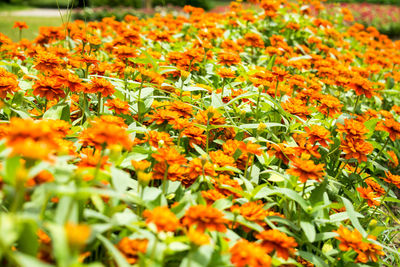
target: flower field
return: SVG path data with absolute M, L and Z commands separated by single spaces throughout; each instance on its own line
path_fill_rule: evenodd
M 374 29 L 356 23 L 348 27 L 353 15 L 345 9 L 333 16 L 317 1 L 287 2 L 283 0 L 261 0 L 256 7 L 243 8 L 241 2 L 232 2 L 227 13 L 205 13 L 202 9 L 186 6 L 182 15 L 158 15 L 143 19 L 128 15 L 121 23 L 110 17 L 98 22 L 69 21 L 59 27 L 42 27 L 36 39 L 14 42 L 0 33 L 0 208 L 0 266 L 179 266 L 183 267 L 220 266 L 400 266 L 399 248 L 400 128 L 400 42 L 394 42 Z M 27 25 L 21 21 L 15 25 L 16 31 L 24 31 Z

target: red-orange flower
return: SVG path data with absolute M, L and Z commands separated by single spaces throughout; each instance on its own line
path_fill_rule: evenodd
M 379 196 L 369 187 L 365 188 L 361 187 L 358 187 L 357 190 L 362 198 L 367 200 L 368 206 L 372 207 L 381 205 L 380 204 L 380 202 L 374 198 L 376 198 Z
M 137 261 L 141 253 L 145 253 L 147 249 L 148 244 L 148 240 L 146 239 L 131 239 L 127 237 L 125 237 L 121 239 L 117 245 L 117 247 L 125 257 L 128 263 L 131 264 L 135 264 Z
M 267 267 L 271 266 L 271 257 L 268 255 L 263 247 L 257 243 L 253 243 L 246 240 L 242 239 L 235 244 L 230 250 L 231 254 L 231 260 L 232 264 L 236 267 L 247 267 L 245 266 L 254 267 Z
M 109 107 L 109 109 L 114 110 L 115 113 L 118 114 L 129 114 L 129 103 L 125 101 L 123 101 L 117 98 L 113 99 L 109 99 L 104 105 Z
M 165 207 L 157 207 L 150 211 L 151 210 L 145 210 L 143 213 L 143 217 L 146 218 L 146 223 L 154 223 L 156 226 L 158 231 L 162 231 L 173 232 L 180 226 L 179 220 L 174 213 L 171 212 L 168 207 L 164 206 Z
M 270 253 L 275 250 L 278 257 L 282 257 L 286 260 L 295 252 L 295 248 L 298 245 L 293 237 L 290 237 L 276 229 L 270 229 L 272 230 L 267 230 L 255 235 L 257 239 L 261 240 L 261 245 L 265 248 L 267 253 Z
M 114 87 L 111 82 L 103 78 L 92 78 L 91 81 L 88 86 L 88 92 L 91 93 L 100 93 L 102 97 L 107 97 L 113 94 L 115 90 Z
M 47 99 L 48 100 L 57 100 L 61 98 L 65 97 L 65 93 L 63 89 L 62 90 L 62 85 L 57 78 L 51 77 L 49 77 L 39 76 L 39 79 L 35 81 L 35 82 L 32 88 L 34 89 L 33 94 Z
M 389 133 L 389 137 L 393 142 L 398 139 L 400 139 L 400 123 L 390 118 L 388 118 L 384 120 L 377 123 L 376 130 L 384 131 Z
M 182 220 L 182 224 L 188 227 L 192 226 L 196 226 L 196 230 L 203 232 L 206 230 L 213 231 L 226 232 L 226 225 L 228 222 L 224 217 L 223 213 L 217 209 L 211 206 L 197 205 L 196 206 L 192 206 L 185 212 L 185 216 Z
M 28 29 L 28 25 L 24 22 L 18 21 L 17 20 L 14 24 L 13 28 L 19 28 L 20 30 L 24 29 Z
M 299 177 L 299 180 L 304 183 L 309 179 L 320 181 L 321 177 L 322 179 L 324 175 L 324 164 L 316 164 L 311 160 L 307 159 L 309 158 L 307 157 L 303 158 L 293 158 L 291 164 L 292 166 L 286 171 L 291 175 Z

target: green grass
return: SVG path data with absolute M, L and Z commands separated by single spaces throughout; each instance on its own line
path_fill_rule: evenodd
M 62 23 L 61 17 L 48 17 L 44 18 L 40 17 L 26 17 L 8 16 L 4 16 L 0 21 L 0 32 L 8 36 L 14 41 L 18 41 L 19 37 L 19 33 L 18 29 L 13 29 L 13 26 L 16 21 L 25 21 L 30 28 L 23 30 L 22 37 L 30 40 L 35 38 L 38 34 L 39 30 L 39 27 L 44 26 L 60 26 Z
M 0 3 L 0 12 L 12 11 L 16 11 L 21 10 L 28 9 L 31 7 L 24 5 L 17 5 L 4 3 Z

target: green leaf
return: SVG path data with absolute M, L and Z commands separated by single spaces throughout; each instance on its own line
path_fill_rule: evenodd
M 136 180 L 132 179 L 130 175 L 128 173 L 114 167 L 112 167 L 111 170 L 111 180 L 114 187 L 117 191 L 122 193 L 127 191 L 130 188 L 135 191 L 137 191 L 137 188 L 138 184 Z
M 46 111 L 43 116 L 44 119 L 54 119 L 54 120 L 58 119 L 62 119 L 68 121 L 69 121 L 69 107 L 67 104 L 63 103 L 64 104 L 58 104 L 53 106 Z
M 22 230 L 19 237 L 19 241 L 17 242 L 18 246 L 18 251 L 32 256 L 36 256 L 39 246 L 37 235 L 37 226 L 34 221 L 30 222 L 24 222 L 22 225 Z
M 306 200 L 303 199 L 297 192 L 290 189 L 284 188 L 278 188 L 272 189 L 265 187 L 264 186 L 254 197 L 255 199 L 259 199 L 264 198 L 271 195 L 281 194 L 285 197 L 289 198 L 295 201 L 301 206 L 303 210 L 307 211 L 309 206 Z
M 215 108 L 216 109 L 217 109 L 223 106 L 224 104 L 222 100 L 220 95 L 218 95 L 213 92 L 211 98 L 211 106 Z
M 318 233 L 316 236 L 314 241 L 322 241 L 333 238 L 333 237 L 337 236 L 337 234 L 332 232 L 326 232 L 322 233 Z
M 107 239 L 101 235 L 97 235 L 97 239 L 98 239 L 102 242 L 109 252 L 116 262 L 118 267 L 130 267 L 130 264 L 127 262 L 125 258 L 115 246 Z
M 307 221 L 301 221 L 300 224 L 300 226 L 303 230 L 309 242 L 314 242 L 316 237 L 316 233 L 314 225 L 311 222 Z
M 35 257 L 23 254 L 24 253 L 17 252 L 13 252 L 13 258 L 18 264 L 18 266 L 25 267 L 47 267 L 54 266 L 49 264 L 48 264 L 39 260 Z
M 361 233 L 363 237 L 366 237 L 367 235 L 366 231 L 364 230 L 359 221 L 357 217 L 357 215 L 352 204 L 347 198 L 341 197 L 346 209 L 346 213 L 348 214 L 350 220 L 355 228 Z
M 328 265 L 319 257 L 314 254 L 308 252 L 302 251 L 298 251 L 298 255 L 308 261 L 314 264 L 315 264 L 316 267 L 328 267 Z

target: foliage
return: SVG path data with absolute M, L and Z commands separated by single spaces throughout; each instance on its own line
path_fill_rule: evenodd
M 400 42 L 393 42 L 375 29 L 358 24 L 347 26 L 352 17 L 348 10 L 333 15 L 322 9 L 320 2 L 312 1 L 317 14 L 313 15 L 309 3 L 263 0 L 257 8 L 245 10 L 239 2 L 231 3 L 229 12 L 223 14 L 207 13 L 202 9 L 186 6 L 182 14 L 175 16 L 168 14 L 140 19 L 128 14 L 121 23 L 110 17 L 97 22 L 74 21 L 58 27 L 43 27 L 36 39 L 14 42 L 0 33 L 0 160 L 0 261 L 3 266 L 347 266 L 399 265 L 398 236 L 398 214 L 400 114 Z M 14 30 L 21 34 L 29 25 L 17 21 Z

